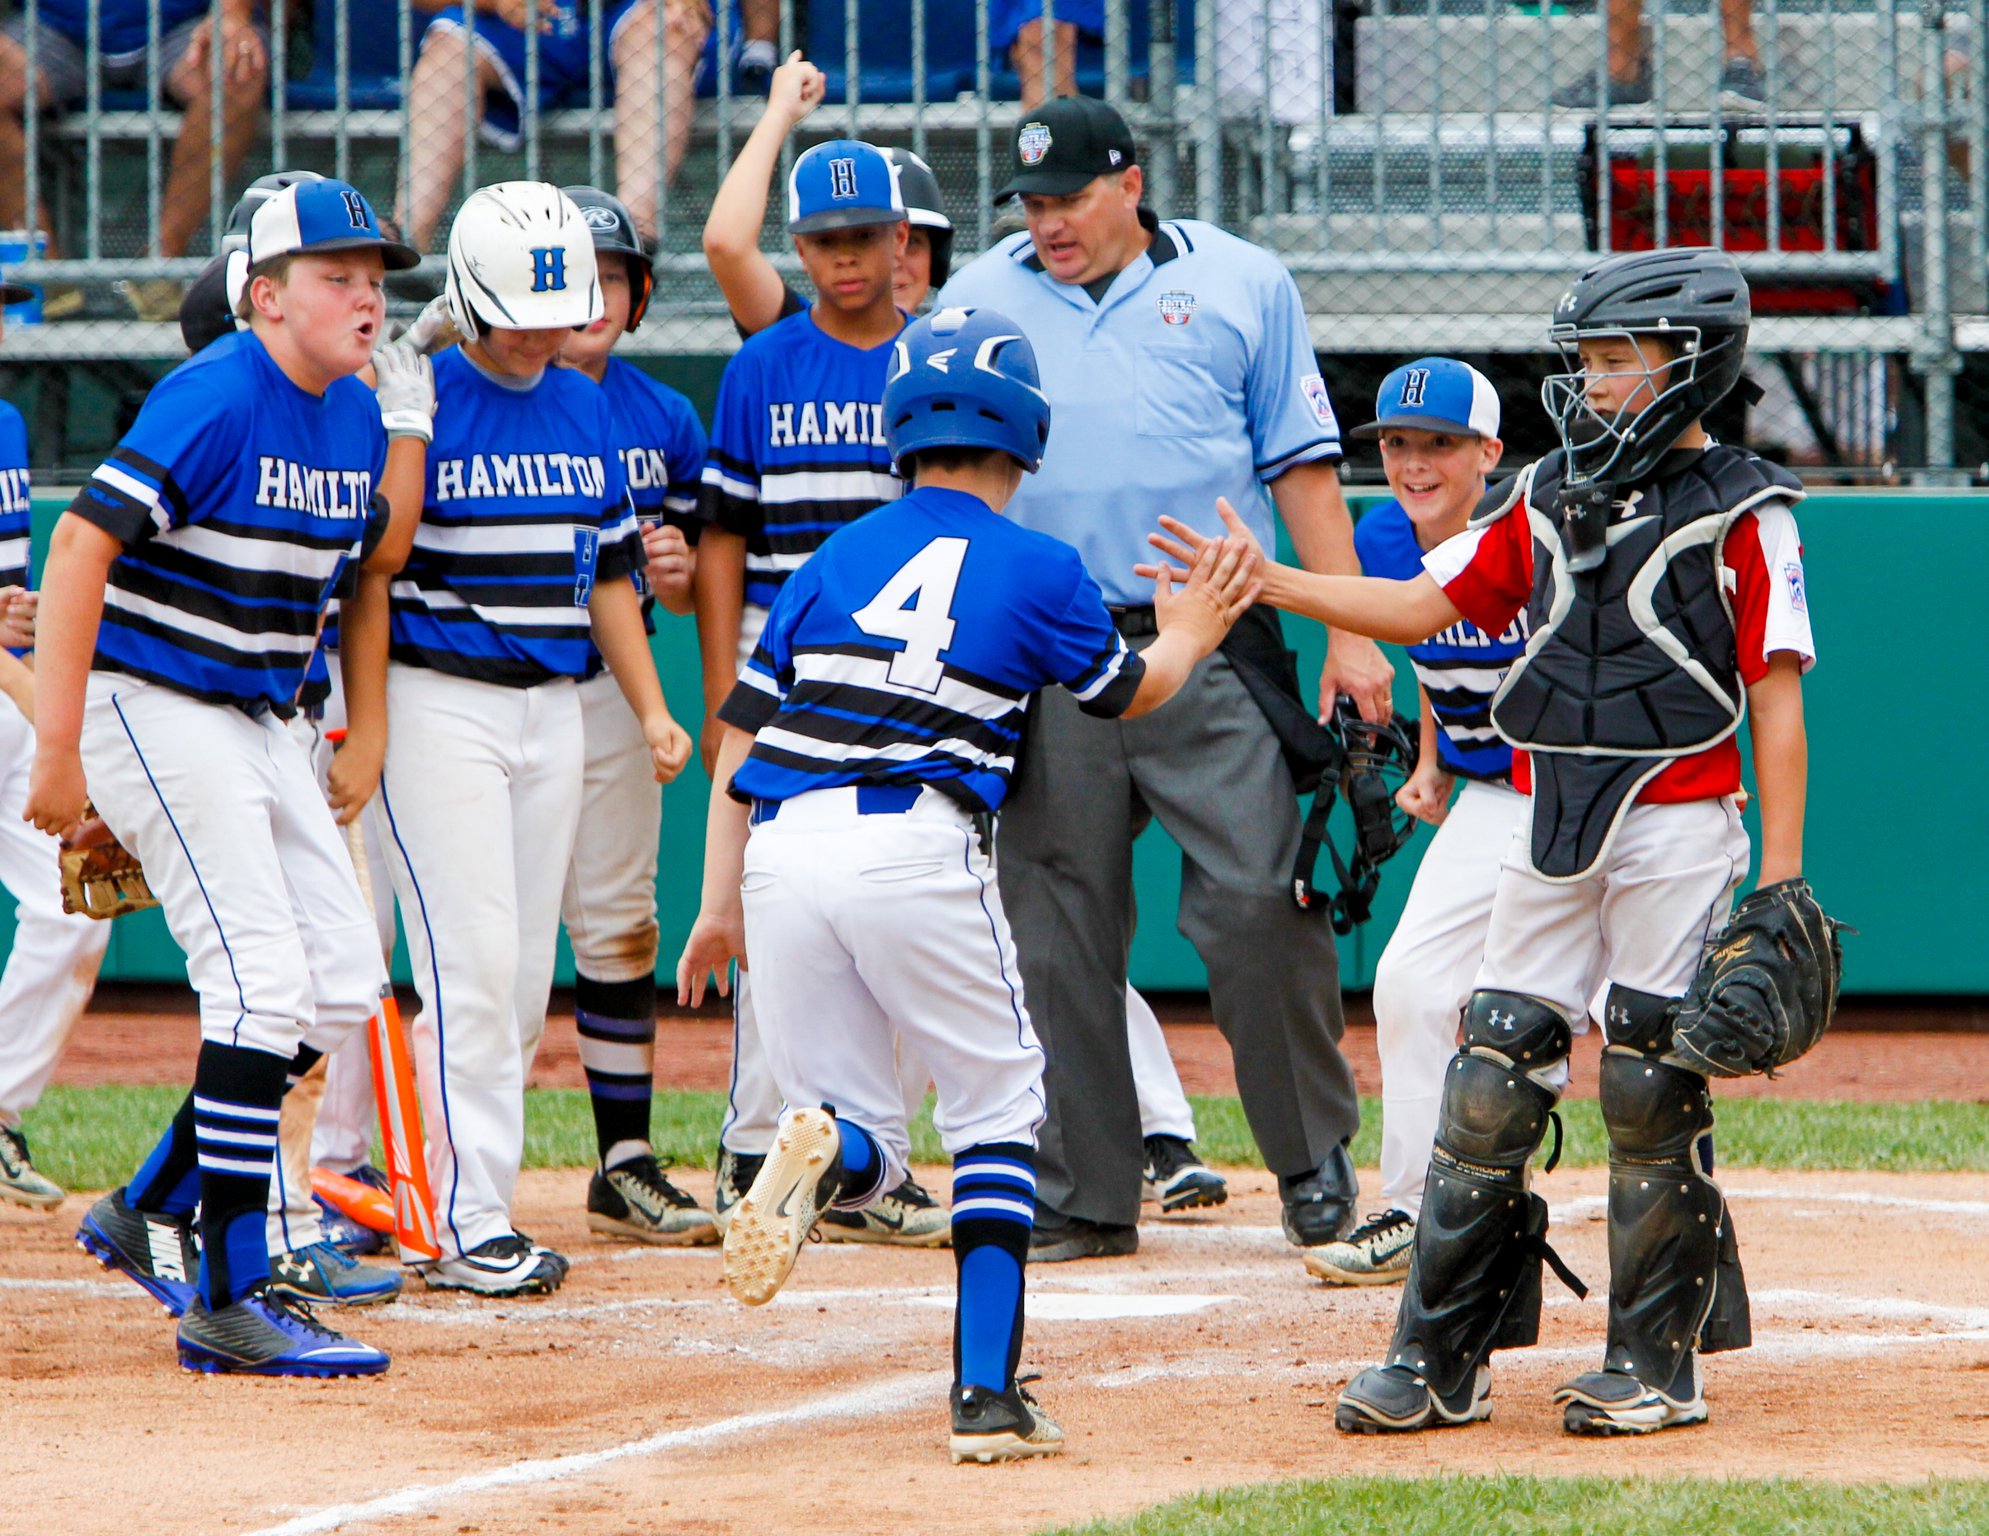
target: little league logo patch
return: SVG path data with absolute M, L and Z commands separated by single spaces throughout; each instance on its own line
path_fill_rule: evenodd
M 1180 290 L 1170 290 L 1159 295 L 1156 301 L 1157 307 L 1165 323 L 1171 326 L 1182 326 L 1188 323 L 1196 310 L 1198 302 L 1194 294 Z
M 1335 427 L 1335 419 L 1327 389 L 1321 374 L 1315 373 L 1303 376 L 1299 382 L 1300 388 L 1318 424 L 1329 429 Z
M 1792 561 L 1785 564 L 1784 571 L 1786 581 L 1788 585 L 1791 608 L 1798 613 L 1806 613 L 1806 593 L 1803 567 L 1801 563 Z
M 1032 168 L 1043 160 L 1052 146 L 1052 136 L 1048 127 L 1040 122 L 1033 121 L 1024 125 L 1018 136 L 1018 152 L 1022 165 Z

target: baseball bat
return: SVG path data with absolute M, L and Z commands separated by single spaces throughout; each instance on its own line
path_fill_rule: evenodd
M 389 1234 L 396 1231 L 395 1205 L 389 1194 L 348 1176 L 336 1173 L 321 1166 L 313 1166 L 309 1172 L 313 1192 L 354 1222 L 375 1231 Z
M 394 1231 L 404 1260 L 440 1258 L 432 1199 L 428 1183 L 422 1127 L 412 1062 L 390 977 L 384 977 L 376 1009 L 369 1023 L 369 1041 L 378 1118 L 392 1193 Z M 357 817 L 344 828 L 350 858 L 369 914 L 376 909 L 362 831 Z

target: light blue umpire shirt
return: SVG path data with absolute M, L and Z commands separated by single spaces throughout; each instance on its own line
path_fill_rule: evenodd
M 1210 535 L 1224 532 L 1214 501 L 1224 495 L 1267 549 L 1274 548 L 1275 508 L 1265 486 L 1296 463 L 1341 457 L 1340 431 L 1309 338 L 1300 295 L 1289 273 L 1271 253 L 1200 220 L 1158 221 L 1144 208 L 1140 220 L 1154 235 L 1149 249 L 1119 273 L 1099 303 L 1080 285 L 1059 283 L 1043 269 L 1026 232 L 1011 236 L 950 279 L 938 304 L 993 307 L 1017 322 L 1034 348 L 1053 411 L 1046 456 L 1005 510 L 1017 522 L 1075 545 L 1111 605 L 1150 604 L 1153 585 L 1133 575 L 1133 566 L 1154 556 L 1147 539 L 1163 511 Z

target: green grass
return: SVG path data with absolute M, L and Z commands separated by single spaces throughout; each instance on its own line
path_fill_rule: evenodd
M 1758 1099 L 1733 1101 L 1718 1108 L 1717 1152 L 1722 1167 L 1921 1171 L 1989 1171 L 1989 1104 L 1942 1102 L 1868 1104 Z M 68 1188 L 91 1189 L 122 1183 L 156 1140 L 185 1092 L 180 1087 L 52 1088 L 26 1122 L 38 1167 Z M 596 1155 L 587 1095 L 577 1090 L 535 1090 L 527 1095 L 525 1163 L 528 1167 L 584 1166 Z M 710 1167 L 724 1104 L 720 1093 L 660 1092 L 655 1099 L 652 1138 L 659 1152 L 688 1167 Z M 1262 1166 L 1238 1101 L 1230 1097 L 1194 1099 L 1202 1154 L 1217 1165 Z M 1604 1162 L 1607 1148 L 1598 1110 L 1592 1101 L 1571 1101 L 1562 1110 L 1567 1132 L 1563 1161 L 1573 1167 Z M 1379 1104 L 1362 1101 L 1363 1127 L 1352 1148 L 1357 1163 L 1372 1167 L 1379 1155 Z M 927 1163 L 946 1160 L 928 1118 L 922 1115 L 912 1128 L 914 1157 Z
M 1272 1484 L 1203 1493 L 1168 1502 L 1130 1518 L 1059 1527 L 1043 1536 L 1343 1536 L 1351 1530 L 1392 1536 L 1519 1536 L 1523 1533 L 1578 1533 L 1582 1536 L 1670 1536 L 1714 1532 L 1722 1536 L 1978 1536 L 1989 1527 L 1989 1482 L 1939 1481 L 1906 1486 L 1848 1485 L 1792 1480 L 1688 1480 L 1442 1476 L 1425 1478 L 1352 1477 Z

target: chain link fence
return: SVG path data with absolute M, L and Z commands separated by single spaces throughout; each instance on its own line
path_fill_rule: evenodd
M 448 221 L 467 188 L 519 176 L 617 189 L 655 244 L 659 282 L 650 320 L 623 347 L 665 374 L 707 380 L 737 341 L 701 254 L 701 226 L 725 167 L 761 112 L 767 65 L 799 47 L 828 74 L 827 97 L 788 149 L 843 133 L 916 150 L 934 165 L 965 261 L 1002 232 L 989 201 L 1023 104 L 1072 87 L 1116 102 L 1134 126 L 1157 212 L 1214 220 L 1277 251 L 1298 278 L 1343 416 L 1362 417 L 1382 373 L 1422 351 L 1468 355 L 1499 382 L 1514 455 L 1548 446 L 1547 421 L 1534 404 L 1548 312 L 1568 276 L 1596 252 L 1708 240 L 1735 251 L 1756 289 L 1755 407 L 1720 426 L 1822 480 L 1989 481 L 1989 152 L 1988 0 L 718 0 L 361 0 L 17 0 L 0 30 L 0 264 L 42 296 L 8 315 L 0 388 L 32 403 L 38 469 L 74 469 L 103 449 L 123 401 L 183 354 L 174 315 L 180 289 L 217 248 L 232 199 L 257 174 L 302 167 L 354 180 L 428 257 L 391 295 L 400 315 L 439 289 Z M 762 244 L 798 283 L 774 195 Z

